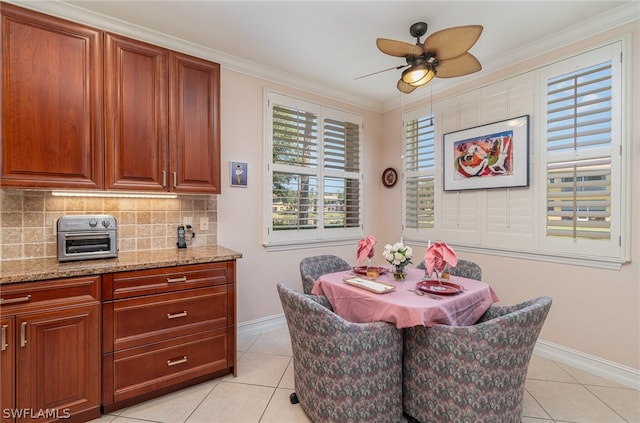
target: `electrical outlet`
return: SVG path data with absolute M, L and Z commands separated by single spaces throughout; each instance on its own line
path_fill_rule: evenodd
M 207 231 L 209 228 L 209 221 L 208 217 L 204 217 L 200 218 L 200 230 L 203 231 Z
M 193 218 L 191 217 L 184 217 L 184 224 L 185 226 L 189 226 L 193 227 Z

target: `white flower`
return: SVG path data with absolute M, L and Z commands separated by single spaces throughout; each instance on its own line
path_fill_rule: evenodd
M 401 241 L 392 245 L 388 244 L 385 245 L 385 249 L 383 253 L 384 258 L 392 265 L 406 265 L 410 263 L 413 256 L 413 251 L 411 247 L 405 246 Z

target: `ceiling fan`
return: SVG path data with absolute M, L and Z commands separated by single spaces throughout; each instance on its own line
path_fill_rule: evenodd
M 416 44 L 383 38 L 378 38 L 376 44 L 379 50 L 388 55 L 406 58 L 406 64 L 391 68 L 386 70 L 408 68 L 403 71 L 396 87 L 403 93 L 410 93 L 419 87 L 426 85 L 435 77 L 445 78 L 458 77 L 480 71 L 482 67 L 478 59 L 467 51 L 476 43 L 483 29 L 482 25 L 471 25 L 447 28 L 436 32 L 427 37 L 423 43 L 419 40 L 427 31 L 427 23 L 419 22 L 410 26 L 410 34 L 417 39 Z

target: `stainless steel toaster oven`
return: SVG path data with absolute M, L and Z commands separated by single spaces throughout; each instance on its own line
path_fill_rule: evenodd
M 111 258 L 117 257 L 118 252 L 117 245 L 117 221 L 112 215 L 67 215 L 59 218 L 57 222 L 57 253 L 59 262 L 94 259 Z

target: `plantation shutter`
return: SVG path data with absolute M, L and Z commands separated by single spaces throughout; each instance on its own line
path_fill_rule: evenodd
M 360 227 L 360 183 L 359 179 L 360 165 L 360 127 L 357 123 L 349 122 L 333 118 L 324 118 L 324 141 L 323 148 L 325 175 L 331 175 L 324 178 L 324 228 L 351 227 Z
M 273 180 L 272 213 L 272 226 L 274 230 L 312 229 L 317 227 L 317 188 L 318 182 L 316 173 L 318 150 L 318 121 L 317 114 L 296 108 L 273 104 L 272 111 L 272 161 L 274 165 Z
M 363 120 L 361 116 L 289 96 L 268 92 L 266 98 L 267 143 L 266 148 L 266 161 L 267 175 L 265 189 L 265 245 L 269 248 L 290 248 L 300 243 L 313 244 L 328 241 L 342 242 L 361 239 L 363 235 L 362 146 Z
M 547 85 L 547 220 L 547 236 L 592 239 L 611 239 L 612 156 L 612 62 L 608 61 L 573 72 L 549 79 Z
M 405 220 L 405 229 L 412 229 L 416 230 L 433 229 L 435 224 L 434 205 L 434 181 L 435 159 L 435 127 L 433 123 L 433 116 L 409 120 L 405 127 Z

